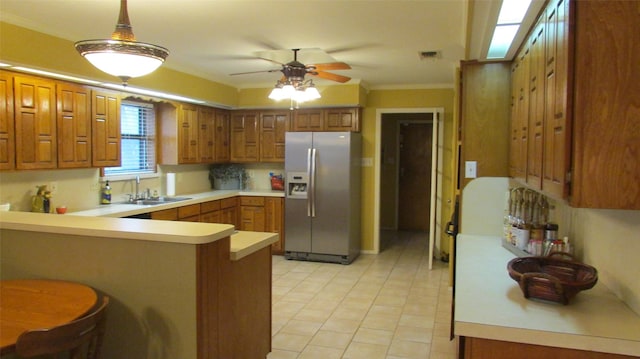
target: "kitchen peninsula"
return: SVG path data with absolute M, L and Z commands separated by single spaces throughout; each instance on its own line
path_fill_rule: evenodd
M 278 240 L 278 233 L 236 232 L 232 225 L 70 215 L 56 215 L 21 212 L 4 212 L 0 214 L 1 279 L 28 278 L 52 278 L 69 280 L 86 284 L 111 297 L 102 357 L 135 359 L 152 358 L 265 358 L 271 347 L 271 244 Z

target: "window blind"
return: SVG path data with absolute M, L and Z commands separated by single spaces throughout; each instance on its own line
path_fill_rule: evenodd
M 128 102 L 122 102 L 121 107 L 121 167 L 105 167 L 105 176 L 109 176 L 129 174 L 150 173 L 155 172 L 156 166 L 156 140 L 155 111 L 153 105 L 144 103 Z

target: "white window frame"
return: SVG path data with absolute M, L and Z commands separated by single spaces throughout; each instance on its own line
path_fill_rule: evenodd
M 129 138 L 135 139 L 136 137 L 145 142 L 146 146 L 140 146 L 147 149 L 144 153 L 146 159 L 149 163 L 146 169 L 135 169 L 113 172 L 109 173 L 109 169 L 121 168 L 123 166 L 115 167 L 105 167 L 103 173 L 103 179 L 111 181 L 125 180 L 129 180 L 138 176 L 142 178 L 150 178 L 159 176 L 157 166 L 157 131 L 155 109 L 154 105 L 146 102 L 122 101 L 121 108 L 121 163 L 124 164 L 127 158 L 131 154 L 126 152 L 127 148 L 122 144 Z M 151 116 L 147 117 L 148 122 L 143 130 L 139 133 L 125 133 L 128 127 L 124 125 L 122 121 L 126 121 L 125 115 L 126 111 L 123 107 L 130 106 L 152 109 Z M 142 161 L 139 156 L 134 162 Z M 152 150 L 151 155 L 148 151 L 148 148 Z

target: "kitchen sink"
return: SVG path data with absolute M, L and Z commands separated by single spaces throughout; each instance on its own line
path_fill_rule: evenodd
M 143 199 L 132 201 L 128 201 L 122 202 L 126 204 L 147 205 L 157 205 L 170 203 L 188 200 L 192 198 L 189 197 L 157 197 L 159 198 L 151 199 Z

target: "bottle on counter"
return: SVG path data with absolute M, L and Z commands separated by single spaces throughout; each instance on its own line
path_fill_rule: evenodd
M 107 180 L 104 187 L 102 188 L 101 195 L 101 204 L 110 204 L 111 202 L 111 188 L 109 184 L 109 181 Z

